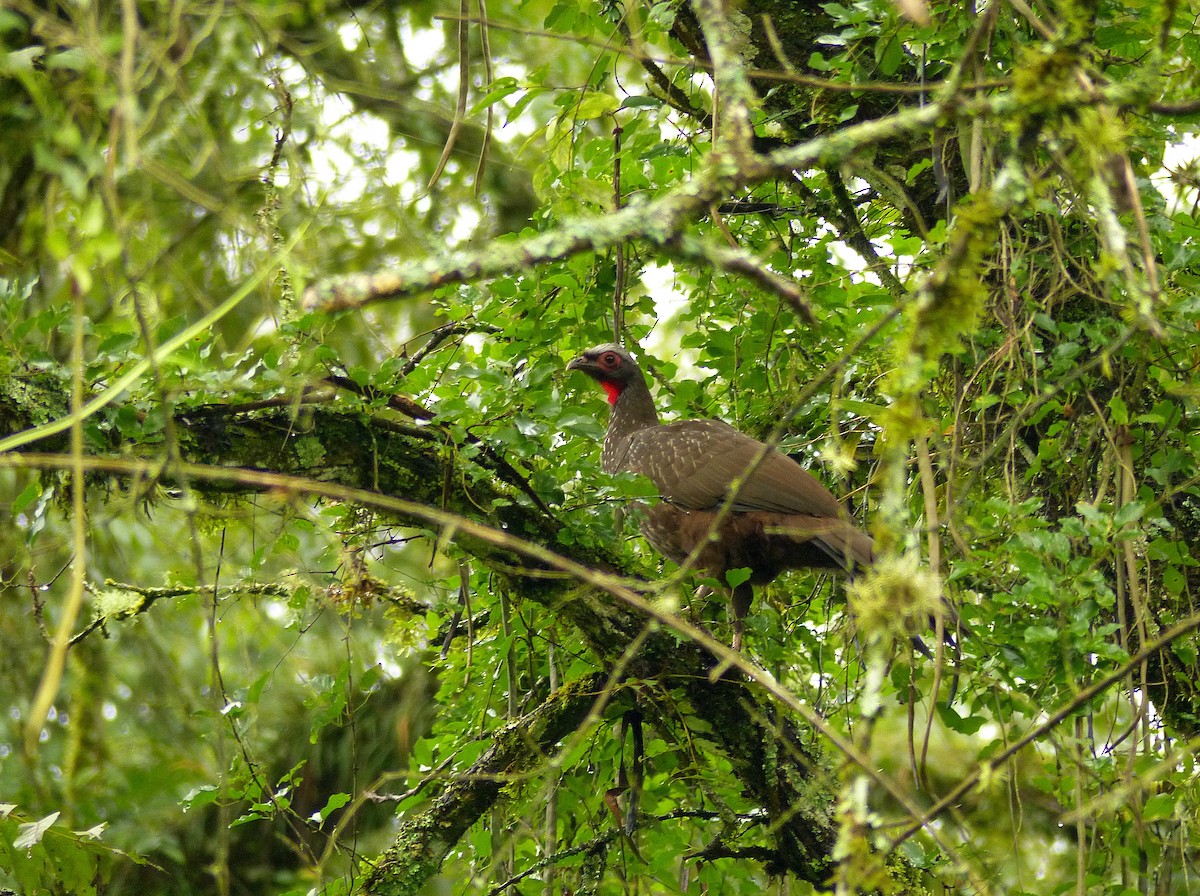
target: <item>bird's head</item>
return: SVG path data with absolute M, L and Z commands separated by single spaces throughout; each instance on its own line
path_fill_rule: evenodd
M 616 343 L 606 343 L 587 350 L 569 363 L 567 369 L 582 371 L 597 381 L 605 389 L 610 404 L 615 405 L 623 392 L 631 383 L 643 382 L 640 370 L 630 354 Z

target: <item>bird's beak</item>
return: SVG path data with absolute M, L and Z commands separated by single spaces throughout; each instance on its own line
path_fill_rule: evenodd
M 581 355 L 573 360 L 568 364 L 566 369 L 569 371 L 580 370 L 586 372 L 591 369 L 591 364 L 586 357 Z

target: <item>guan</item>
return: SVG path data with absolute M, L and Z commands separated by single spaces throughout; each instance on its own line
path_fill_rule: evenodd
M 645 476 L 656 486 L 662 501 L 644 510 L 639 529 L 654 549 L 681 566 L 694 554 L 693 564 L 724 584 L 729 570 L 750 569 L 749 578 L 733 587 L 730 594 L 734 650 L 741 648 L 744 619 L 751 605 L 754 585 L 766 584 L 788 568 L 818 568 L 850 571 L 873 561 L 872 538 L 851 523 L 844 508 L 827 488 L 791 458 L 718 420 L 687 420 L 661 424 L 643 373 L 630 354 L 617 344 L 603 344 L 584 352 L 567 366 L 597 380 L 606 393 L 612 410 L 602 450 L 602 468 L 608 473 L 631 472 Z

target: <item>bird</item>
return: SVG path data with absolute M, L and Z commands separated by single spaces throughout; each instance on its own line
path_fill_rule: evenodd
M 815 477 L 789 456 L 716 419 L 695 419 L 661 423 L 643 372 L 629 352 L 614 342 L 587 349 L 567 365 L 569 371 L 580 371 L 600 383 L 612 408 L 601 455 L 602 470 L 609 473 L 631 472 L 649 478 L 662 500 L 643 511 L 639 530 L 654 549 L 681 566 L 695 553 L 694 565 L 724 584 L 729 570 L 749 569 L 749 577 L 729 589 L 734 650 L 741 650 L 745 617 L 753 601 L 753 586 L 769 583 L 784 570 L 802 568 L 841 570 L 850 573 L 874 562 L 874 540 L 855 525 L 838 499 Z

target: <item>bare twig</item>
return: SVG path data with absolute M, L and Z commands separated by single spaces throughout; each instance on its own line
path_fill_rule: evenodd
M 614 247 L 615 259 L 615 277 L 613 301 L 613 337 L 615 342 L 621 343 L 624 326 L 624 309 L 626 277 L 625 243 L 619 243 Z M 621 144 L 622 129 L 618 123 L 613 129 L 613 206 L 617 211 L 624 206 L 621 182 Z
M 770 81 L 800 85 L 838 93 L 901 95 L 918 96 L 937 90 L 945 82 L 928 82 L 924 85 L 903 84 L 885 81 L 846 81 L 800 73 L 791 73 L 768 69 L 760 69 L 747 66 L 745 70 L 747 77 L 757 81 Z M 515 24 L 490 20 L 491 28 L 519 35 L 565 40 L 619 54 L 640 64 L 647 61 L 657 66 L 670 66 L 693 70 L 712 71 L 703 59 L 682 58 L 633 50 L 614 48 L 610 40 L 599 40 L 563 35 L 541 29 L 523 27 Z M 963 90 L 980 91 L 1001 88 L 1011 85 L 1008 79 L 993 78 L 961 84 Z M 435 15 L 434 20 L 458 22 L 462 17 L 448 15 Z M 477 18 L 469 17 L 465 21 L 478 22 Z
M 1154 101 L 1147 104 L 1148 110 L 1156 114 L 1181 117 L 1188 117 L 1200 115 L 1200 98 L 1176 102 Z
M 476 197 L 480 196 L 492 141 L 494 124 L 494 105 L 489 103 L 485 113 L 485 123 L 483 131 L 483 139 L 475 175 L 474 189 Z M 478 0 L 480 28 L 481 54 L 484 67 L 484 85 L 491 85 L 494 79 L 494 75 L 491 54 L 488 14 L 486 0 Z
M 1000 752 L 990 757 L 969 773 L 951 790 L 926 811 L 920 814 L 893 839 L 890 849 L 894 850 L 910 837 L 930 824 L 932 820 L 960 802 L 963 796 L 974 788 L 983 780 L 991 780 L 1009 759 L 1059 725 L 1079 709 L 1124 679 L 1147 659 L 1189 633 L 1200 628 L 1200 612 L 1185 619 L 1144 647 L 1119 667 L 1078 692 L 1075 696 L 1052 713 L 1041 723 L 1031 729 L 1022 737 Z
M 460 0 L 460 15 L 458 29 L 459 77 L 458 93 L 454 115 L 444 148 L 427 185 L 426 190 L 432 190 L 439 179 L 453 151 L 460 130 L 465 119 L 467 102 L 470 86 L 469 21 L 469 0 Z
M 587 252 L 603 251 L 621 242 L 644 240 L 669 252 L 685 225 L 742 187 L 807 167 L 830 166 L 869 146 L 931 129 L 944 114 L 938 103 L 851 126 L 792 147 L 784 148 L 735 166 L 709 166 L 681 187 L 655 200 L 620 209 L 607 216 L 569 220 L 555 230 L 522 240 L 492 244 L 483 250 L 464 250 L 402 264 L 390 271 L 333 278 L 313 285 L 305 292 L 304 303 L 307 310 L 333 311 L 360 308 L 382 301 L 417 295 L 439 287 L 494 278 Z M 1003 110 L 1000 99 L 981 106 L 981 115 Z
M 741 249 L 724 246 L 688 236 L 679 241 L 678 251 L 682 257 L 706 262 L 717 268 L 747 277 L 786 301 L 807 323 L 816 324 L 817 318 L 804 290 L 794 279 L 770 270 L 765 261 Z

